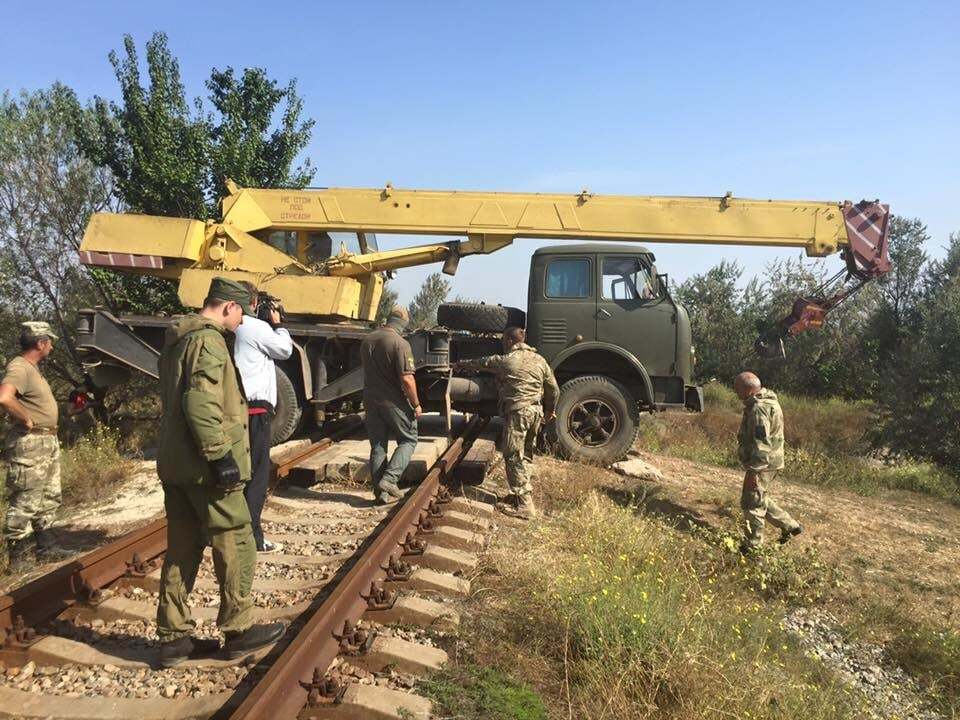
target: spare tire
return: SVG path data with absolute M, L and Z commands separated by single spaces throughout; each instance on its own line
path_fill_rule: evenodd
M 271 421 L 271 445 L 277 445 L 287 440 L 293 435 L 300 423 L 302 415 L 302 409 L 293 383 L 287 375 L 280 367 L 276 367 L 277 393 L 277 402 L 274 415 Z
M 444 303 L 439 306 L 437 315 L 438 324 L 450 329 L 481 332 L 501 333 L 509 327 L 525 327 L 525 312 L 518 308 L 506 306 L 469 303 Z

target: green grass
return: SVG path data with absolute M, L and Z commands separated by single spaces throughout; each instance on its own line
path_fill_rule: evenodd
M 435 703 L 435 714 L 452 715 L 458 718 L 482 720 L 548 720 L 547 709 L 542 699 L 537 693 L 515 679 L 496 670 L 469 664 L 448 668 L 424 681 L 419 685 L 418 690 Z
M 779 396 L 784 413 L 786 444 L 784 479 L 829 488 L 844 488 L 867 496 L 890 490 L 903 490 L 923 493 L 960 502 L 957 479 L 932 464 L 913 461 L 883 462 L 870 457 L 870 447 L 864 437 L 870 426 L 872 412 L 868 403 L 830 399 L 808 399 L 785 394 Z M 667 413 L 647 418 L 641 427 L 640 448 L 694 461 L 727 467 L 739 467 L 736 454 L 736 438 L 743 406 L 731 389 L 712 382 L 705 387 L 706 410 L 699 414 Z
M 701 538 L 674 531 L 655 520 L 591 491 L 565 509 L 526 531 L 513 548 L 501 548 L 494 573 L 478 581 L 491 583 L 479 593 L 492 599 L 467 645 L 479 646 L 479 657 L 494 658 L 502 670 L 515 677 L 538 678 L 538 691 L 552 709 L 551 717 L 763 718 L 820 720 L 862 717 L 857 700 L 816 662 L 808 658 L 779 627 L 782 606 L 774 592 L 758 598 L 757 588 L 781 582 L 777 576 L 818 568 L 766 569 L 766 581 L 749 565 L 722 539 L 705 544 Z M 454 717 L 477 718 L 456 701 L 443 707 Z

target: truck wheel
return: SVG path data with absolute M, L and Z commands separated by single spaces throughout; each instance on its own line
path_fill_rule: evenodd
M 450 329 L 483 332 L 501 333 L 510 326 L 525 327 L 526 317 L 524 311 L 517 308 L 508 306 L 467 303 L 444 303 L 439 306 L 437 315 L 439 324 Z
M 556 410 L 556 441 L 561 455 L 570 459 L 603 465 L 607 465 L 623 458 L 636 440 L 639 430 L 639 412 L 637 403 L 630 391 L 620 383 L 608 377 L 596 375 L 579 377 L 565 383 L 562 388 Z
M 277 367 L 275 368 L 277 383 L 277 403 L 274 416 L 271 422 L 271 445 L 277 445 L 288 440 L 299 426 L 302 415 L 302 410 L 293 383 L 284 371 Z

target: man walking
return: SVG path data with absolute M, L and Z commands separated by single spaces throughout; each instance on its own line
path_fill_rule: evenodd
M 543 421 L 550 422 L 555 418 L 555 408 L 559 393 L 559 388 L 549 364 L 535 349 L 525 343 L 525 331 L 518 327 L 509 327 L 503 335 L 504 354 L 458 362 L 457 367 L 489 370 L 497 374 L 500 387 L 500 410 L 504 421 L 502 449 L 507 480 L 511 494 L 496 507 L 505 514 L 522 519 L 532 519 L 537 515 L 532 495 L 532 468 L 537 436 Z
M 252 529 L 258 553 L 273 553 L 281 551 L 283 546 L 265 539 L 261 524 L 261 516 L 266 497 L 271 471 L 270 449 L 271 445 L 271 423 L 277 403 L 277 386 L 275 361 L 289 358 L 293 350 L 293 342 L 287 329 L 277 327 L 281 320 L 279 310 L 271 309 L 269 323 L 258 318 L 258 292 L 252 283 L 243 282 L 249 293 L 250 314 L 244 316 L 242 324 L 235 330 L 234 359 L 246 393 L 249 419 L 249 440 L 251 459 L 251 478 L 244 491 L 251 517 Z
M 741 553 L 747 553 L 761 546 L 764 523 L 768 521 L 782 532 L 779 541 L 781 545 L 802 532 L 802 528 L 785 510 L 781 509 L 769 493 L 773 480 L 784 465 L 784 428 L 782 411 L 775 393 L 762 387 L 760 379 L 752 372 L 743 372 L 735 378 L 734 389 L 745 405 L 738 435 L 738 458 L 745 471 L 741 497 L 741 505 L 746 521 L 746 534 L 740 546 Z
M 53 351 L 53 341 L 57 339 L 46 322 L 31 321 L 22 323 L 20 338 L 21 353 L 8 363 L 0 387 L 0 405 L 14 422 L 5 440 L 5 457 L 8 464 L 7 485 L 9 496 L 4 532 L 8 549 L 9 567 L 20 569 L 36 560 L 37 551 L 46 552 L 53 550 L 55 545 L 48 529 L 61 503 L 60 452 L 57 436 L 58 406 L 49 386 L 37 366 Z
M 401 306 L 395 306 L 391 311 L 385 326 L 370 333 L 363 341 L 360 348 L 364 382 L 363 398 L 365 413 L 365 425 L 371 445 L 369 465 L 374 495 L 379 502 L 385 504 L 394 502 L 403 495 L 398 484 L 410 461 L 418 440 L 417 420 L 422 414 L 415 379 L 415 364 L 410 344 L 400 335 L 409 321 L 409 313 Z M 392 456 L 387 460 L 388 443 L 390 439 L 396 440 L 397 446 Z
M 160 583 L 157 631 L 161 643 L 160 664 L 168 668 L 196 655 L 215 651 L 219 642 L 193 639 L 190 634 L 195 625 L 187 603 L 206 545 L 212 545 L 214 567 L 221 594 L 217 623 L 225 638 L 224 650 L 229 658 L 236 658 L 279 639 L 285 629 L 282 623 L 253 625 L 251 591 L 256 559 L 256 551 L 243 486 L 250 478 L 247 406 L 238 374 L 231 358 L 223 335 L 236 330 L 249 310 L 247 289 L 233 280 L 218 277 L 213 280 L 201 312 L 180 318 L 168 329 L 159 363 L 162 411 L 157 468 L 164 492 L 168 542 Z

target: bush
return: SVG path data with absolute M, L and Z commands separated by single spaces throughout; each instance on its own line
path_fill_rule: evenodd
M 121 440 L 119 432 L 103 425 L 98 425 L 71 446 L 63 449 L 61 456 L 61 479 L 65 504 L 76 504 L 98 500 L 106 495 L 114 488 L 131 477 L 136 472 L 136 463 L 131 459 L 122 455 L 119 449 Z

